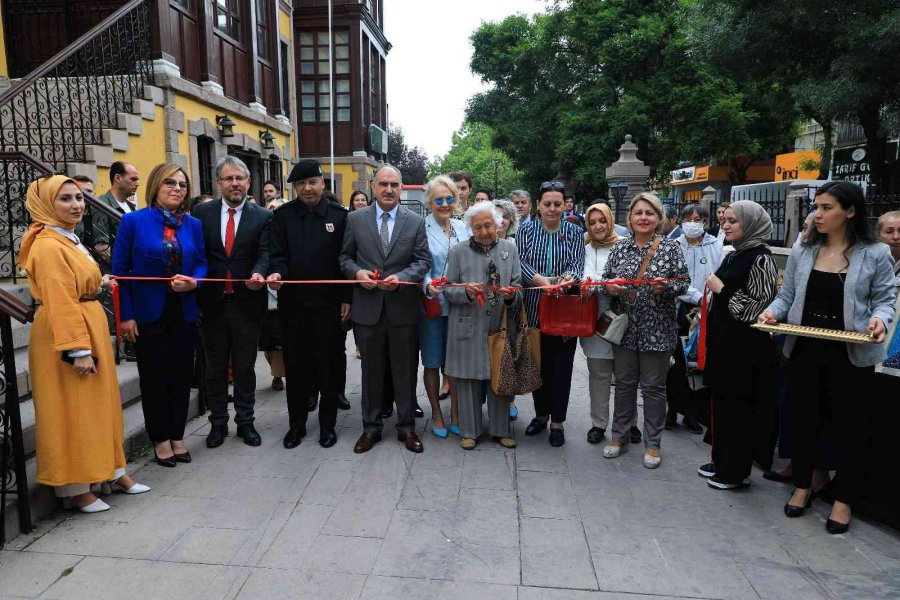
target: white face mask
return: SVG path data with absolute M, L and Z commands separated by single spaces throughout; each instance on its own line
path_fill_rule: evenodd
M 682 225 L 682 229 L 686 237 L 691 238 L 697 238 L 703 236 L 705 231 L 702 223 L 694 222 L 684 222 Z

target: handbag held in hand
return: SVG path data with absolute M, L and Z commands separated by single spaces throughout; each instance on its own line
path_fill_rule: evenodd
M 491 378 L 491 388 L 497 396 L 507 396 L 528 394 L 541 387 L 542 383 L 540 372 L 540 330 L 528 326 L 524 306 L 520 306 L 518 325 L 510 322 L 508 308 L 504 307 L 500 330 L 488 337 Z

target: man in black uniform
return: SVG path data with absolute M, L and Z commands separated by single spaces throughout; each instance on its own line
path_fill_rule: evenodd
M 335 431 L 338 395 L 342 393 L 345 364 L 343 323 L 349 319 L 352 285 L 280 285 L 280 280 L 345 280 L 338 263 L 348 211 L 323 199 L 325 187 L 324 176 L 320 164 L 313 160 L 302 160 L 293 169 L 288 179 L 293 185 L 298 199 L 282 206 L 273 215 L 271 238 L 271 273 L 266 282 L 279 292 L 279 312 L 283 334 L 283 343 L 290 428 L 283 440 L 284 448 L 295 448 L 306 434 L 306 422 L 308 415 L 307 399 L 321 391 L 321 404 L 319 408 L 320 446 L 327 448 L 333 446 L 337 439 Z

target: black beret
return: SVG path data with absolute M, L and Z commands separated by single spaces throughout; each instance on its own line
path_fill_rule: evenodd
M 287 180 L 288 183 L 305 180 L 314 177 L 325 177 L 319 162 L 315 160 L 305 159 L 297 163 L 292 170 Z

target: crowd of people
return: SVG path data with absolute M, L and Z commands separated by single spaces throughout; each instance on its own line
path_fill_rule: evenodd
M 30 348 L 37 421 L 37 479 L 85 513 L 109 509 L 91 485 L 109 483 L 130 494 L 150 491 L 125 473 L 122 412 L 106 317 L 97 299 L 101 286 L 119 285 L 122 334 L 136 354 L 146 429 L 158 464 L 170 467 L 193 460 L 183 440 L 195 359 L 202 357 L 210 425 L 206 446 L 216 448 L 230 435 L 228 402 L 232 402 L 237 436 L 252 447 L 263 442 L 254 425 L 257 351 L 264 350 L 272 370 L 272 388 L 287 393 L 286 449 L 296 448 L 307 434 L 308 413 L 318 410 L 318 444 L 327 449 L 337 443 L 336 412 L 351 407 L 346 397 L 346 334 L 352 328 L 362 375 L 361 412 L 363 430 L 353 449 L 363 454 L 381 441 L 385 420 L 395 413 L 397 438 L 411 453 L 425 450 L 414 420 L 425 415 L 415 400 L 419 368 L 431 411 L 430 432 L 437 438 L 457 437 L 462 449 L 473 450 L 483 437 L 485 405 L 488 437 L 504 448 L 516 447 L 510 423 L 518 418 L 517 398 L 494 393 L 488 337 L 519 323 L 539 331 L 539 387 L 532 392 L 535 416 L 525 428 L 526 437 L 547 433 L 550 446 L 563 446 L 577 346 L 587 360 L 591 425 L 586 438 L 608 459 L 619 459 L 632 445 L 643 444 L 642 464 L 651 470 L 661 466 L 663 432 L 680 425 L 711 443 L 710 460 L 697 470 L 713 489 L 734 490 L 748 486 L 754 461 L 770 480 L 791 480 L 795 488 L 784 508 L 785 516 L 798 518 L 827 484 L 833 507 L 826 527 L 829 533 L 846 532 L 863 487 L 864 443 L 837 428 L 877 412 L 876 397 L 853 392 L 896 384 L 877 373 L 900 289 L 900 212 L 886 213 L 872 232 L 862 189 L 850 182 L 828 182 L 817 190 L 811 225 L 792 250 L 781 282 L 769 245 L 774 225 L 765 210 L 751 200 L 719 204 L 713 228 L 707 208 L 694 203 L 675 213 L 649 191 L 630 199 L 625 223 L 617 223 L 608 203 L 598 200 L 580 214 L 563 181 L 543 182 L 534 198 L 524 189 L 497 200 L 461 172 L 433 178 L 425 187 L 426 218 L 401 205 L 402 173 L 388 164 L 375 171 L 370 194 L 355 190 L 346 209 L 326 191 L 325 174 L 317 161 L 300 160 L 288 178 L 297 199 L 286 203 L 273 181 L 263 185 L 264 207 L 248 200 L 251 173 L 240 159 L 227 155 L 215 167 L 219 198 L 191 202 L 189 174 L 174 163 L 158 165 L 148 176 L 142 209 L 131 202 L 139 178 L 130 164 L 115 167 L 108 205 L 124 214 L 113 235 L 94 239 L 93 254 L 78 237 L 85 204 L 80 182 L 57 174 L 31 184 L 26 205 L 33 222 L 23 238 L 20 257 L 38 308 Z M 598 313 L 621 326 L 617 338 L 602 330 L 581 339 L 547 333 L 540 310 L 550 291 L 597 301 Z M 752 324 L 785 323 L 868 333 L 873 343 L 857 344 L 794 336 L 776 339 Z M 705 364 L 698 379 L 695 338 L 699 320 L 705 339 Z M 775 445 L 791 465 L 772 471 Z M 109 256 L 112 276 L 102 276 L 96 256 Z M 638 388 L 643 398 L 643 424 L 638 424 Z

